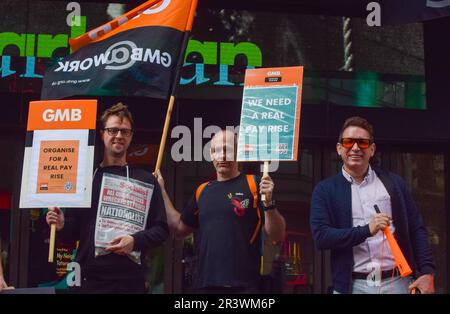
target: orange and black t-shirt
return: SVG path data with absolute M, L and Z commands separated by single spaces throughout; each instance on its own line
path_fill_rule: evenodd
M 259 278 L 260 260 L 260 245 L 259 230 L 257 230 L 258 236 L 254 237 L 255 228 L 259 228 L 258 223 L 261 211 L 258 216 L 258 209 L 254 207 L 253 198 L 245 176 L 241 174 L 237 177 L 226 181 L 211 181 L 203 188 L 197 203 L 195 194 L 185 207 L 181 216 L 182 222 L 193 228 L 197 229 L 195 233 L 195 249 L 198 256 L 198 267 L 194 281 L 195 288 L 230 286 L 235 287 L 255 287 Z M 256 180 L 257 186 L 259 186 L 259 180 Z

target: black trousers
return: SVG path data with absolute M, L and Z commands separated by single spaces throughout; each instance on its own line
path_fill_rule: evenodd
M 260 293 L 260 289 L 256 287 L 221 287 L 213 286 L 211 287 L 198 288 L 194 290 L 195 295 L 196 294 L 256 294 Z
M 145 286 L 145 283 L 143 279 L 116 279 L 84 278 L 81 282 L 81 287 L 73 287 L 69 289 L 68 293 L 79 294 L 144 294 L 148 292 Z

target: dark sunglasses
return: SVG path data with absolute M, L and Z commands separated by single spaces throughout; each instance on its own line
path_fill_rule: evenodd
M 352 148 L 356 142 L 360 149 L 367 149 L 372 143 L 373 142 L 369 139 L 365 139 L 357 138 L 359 139 L 353 138 L 342 138 L 340 142 L 341 145 L 345 148 Z
M 128 137 L 132 135 L 133 134 L 133 130 L 132 129 L 128 129 L 124 128 L 123 129 L 119 128 L 104 128 L 105 131 L 111 136 L 116 136 L 119 132 L 119 130 L 124 137 Z

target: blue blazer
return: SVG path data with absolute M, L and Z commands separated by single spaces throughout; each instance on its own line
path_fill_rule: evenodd
M 351 185 L 341 173 L 319 182 L 315 188 L 312 195 L 310 214 L 310 225 L 316 247 L 321 250 L 331 250 L 331 269 L 333 281 L 333 289 L 341 293 L 351 293 L 352 289 L 353 252 L 352 248 L 371 236 L 368 225 L 353 227 L 352 218 L 351 191 Z M 391 198 L 392 215 L 396 228 L 395 237 L 416 277 L 425 274 L 434 273 L 435 267 L 431 248 L 428 242 L 428 235 L 423 223 L 422 218 L 404 180 L 399 176 L 393 173 L 385 171 L 379 168 L 372 167 L 384 185 Z

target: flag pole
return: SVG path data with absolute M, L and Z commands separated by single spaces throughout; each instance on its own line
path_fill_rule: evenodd
M 51 226 L 49 244 L 49 250 L 48 261 L 49 263 L 53 263 L 54 259 L 55 238 L 56 232 L 56 224 L 52 223 Z
M 172 113 L 175 101 L 175 97 L 179 82 L 181 74 L 181 69 L 184 62 L 184 56 L 189 40 L 195 12 L 197 5 L 198 0 L 193 0 L 191 4 L 191 8 L 190 12 L 189 17 L 186 24 L 186 30 L 187 30 L 184 34 L 179 56 L 175 75 L 170 98 L 169 101 L 165 122 L 161 139 L 155 171 L 160 170 L 167 140 L 167 137 Z
M 269 161 L 264 161 L 263 172 L 263 177 L 266 176 L 268 176 L 269 170 Z M 265 194 L 261 194 L 261 201 L 266 201 L 266 196 Z
M 156 165 L 155 170 L 160 170 L 165 149 L 165 146 L 166 142 L 172 113 L 175 100 L 175 96 L 171 94 L 170 98 L 166 115 L 164 127 L 160 144 L 157 161 Z

